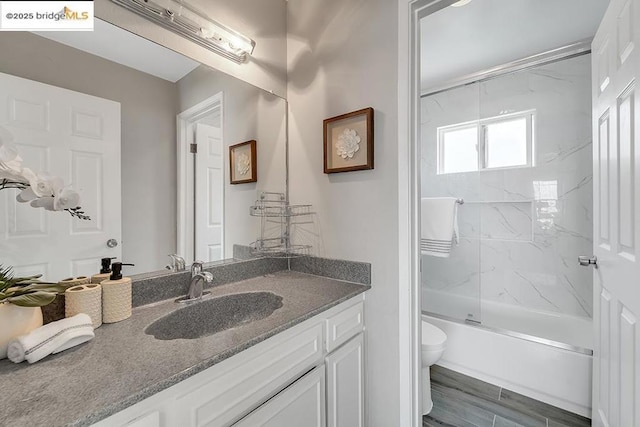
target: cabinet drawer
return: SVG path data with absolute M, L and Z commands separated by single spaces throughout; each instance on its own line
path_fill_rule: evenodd
M 338 347 L 346 342 L 351 338 L 364 330 L 364 303 L 360 301 L 348 308 L 347 308 L 326 320 L 327 330 L 327 351 L 331 352 Z
M 182 425 L 197 426 L 228 426 L 277 393 L 289 383 L 305 371 L 321 362 L 323 358 L 323 324 L 319 322 L 303 331 L 298 331 L 294 334 L 283 333 L 286 337 L 265 341 L 212 368 L 213 375 L 207 375 L 207 381 L 179 396 L 176 401 L 177 420 L 181 420 Z

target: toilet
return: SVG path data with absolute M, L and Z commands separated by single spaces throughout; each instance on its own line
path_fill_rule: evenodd
M 446 347 L 447 336 L 442 330 L 429 323 L 422 321 L 422 337 L 421 344 L 422 358 L 422 409 L 423 415 L 430 413 L 433 407 L 433 403 L 431 397 L 430 370 L 430 366 L 436 363 L 441 357 Z

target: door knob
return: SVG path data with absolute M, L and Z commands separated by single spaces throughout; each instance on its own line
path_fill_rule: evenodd
M 119 242 L 115 239 L 109 239 L 106 243 L 108 248 L 113 248 L 117 247 L 118 243 Z
M 597 269 L 598 267 L 597 262 L 597 258 L 594 254 L 594 256 L 579 256 L 578 259 L 580 265 L 582 266 L 586 266 L 593 265 Z

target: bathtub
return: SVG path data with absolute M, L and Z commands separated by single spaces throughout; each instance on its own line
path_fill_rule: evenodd
M 591 320 L 525 309 L 482 300 L 482 325 L 474 324 L 445 318 L 441 316 L 423 312 L 423 320 L 437 326 L 447 334 L 447 348 L 437 364 L 447 368 L 522 394 L 532 398 L 586 417 L 591 417 L 592 356 L 591 351 L 592 333 Z

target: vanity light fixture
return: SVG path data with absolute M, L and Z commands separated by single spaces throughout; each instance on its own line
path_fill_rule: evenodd
M 115 3 L 164 27 L 237 63 L 242 63 L 246 61 L 247 56 L 252 54 L 256 43 L 251 39 L 215 21 L 185 2 L 172 0 L 111 0 Z

